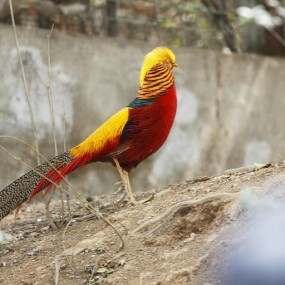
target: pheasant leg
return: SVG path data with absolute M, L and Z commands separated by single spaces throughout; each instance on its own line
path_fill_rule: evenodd
M 134 197 L 132 191 L 130 183 L 129 176 L 128 172 L 122 169 L 117 159 L 115 158 L 113 158 L 114 162 L 119 173 L 121 177 L 122 181 L 123 184 L 126 192 L 130 200 L 133 205 L 137 204 L 137 202 Z

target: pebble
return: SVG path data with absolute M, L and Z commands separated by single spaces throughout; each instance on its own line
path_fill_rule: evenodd
M 124 259 L 122 259 L 118 261 L 118 266 L 119 266 L 123 267 L 126 263 L 126 260 Z
M 4 267 L 8 264 L 4 261 L 0 263 L 0 267 Z
M 191 236 L 183 241 L 185 243 L 187 243 L 193 241 L 196 237 L 197 234 L 196 234 L 192 232 L 190 235 Z
M 33 232 L 28 235 L 31 237 L 38 237 L 40 234 L 37 232 Z
M 116 262 L 113 260 L 109 260 L 107 261 L 108 267 L 109 268 L 114 269 L 116 266 Z

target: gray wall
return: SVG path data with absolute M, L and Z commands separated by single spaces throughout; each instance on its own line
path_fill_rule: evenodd
M 217 174 L 225 169 L 245 165 L 283 159 L 285 152 L 284 144 L 285 132 L 283 128 L 285 104 L 284 94 L 285 78 L 285 61 L 281 59 L 241 55 L 227 55 L 216 52 L 187 49 L 174 49 L 180 68 L 176 70 L 176 81 L 179 106 L 175 124 L 169 139 L 162 149 L 132 172 L 131 178 L 134 189 L 139 191 L 201 175 Z M 153 48 L 150 44 L 107 39 L 84 37 L 79 35 L 69 36 L 55 30 L 52 40 L 52 91 L 56 115 L 57 135 L 60 151 L 63 149 L 63 117 L 66 117 L 66 138 L 68 147 L 74 146 L 87 136 L 106 119 L 115 112 L 126 105 L 134 98 L 138 87 L 139 71 L 145 54 Z M 30 121 L 13 34 L 11 27 L 1 25 L 0 30 L 0 56 L 1 60 L 0 73 L 0 135 L 11 135 L 32 142 L 32 133 Z M 49 159 L 54 154 L 46 87 L 48 82 L 47 67 L 47 31 L 42 31 L 18 27 L 19 36 L 26 74 L 34 109 L 41 150 Z M 88 193 L 99 193 L 115 190 L 114 183 L 119 180 L 118 175 L 111 166 L 98 163 L 77 171 L 71 178 L 74 185 Z M 0 150 L 0 183 L 3 187 L 29 169 Z M 34 165 L 33 152 L 23 145 L 7 139 L 0 139 L 0 144 L 8 148 L 14 155 L 19 156 L 27 163 Z

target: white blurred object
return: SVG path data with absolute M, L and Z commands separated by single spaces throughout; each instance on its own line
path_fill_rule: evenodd
M 85 5 L 78 3 L 74 3 L 76 4 L 63 5 L 59 5 L 60 10 L 61 10 L 64 15 L 75 14 L 83 12 L 86 10 L 86 5 Z
M 254 13 L 252 8 L 246 7 L 244 6 L 240 6 L 242 7 L 238 7 L 236 10 L 237 14 L 241 17 L 248 19 L 252 19 L 254 17 Z
M 259 189 L 254 187 L 250 187 L 243 190 L 240 195 L 240 205 L 242 209 L 255 211 L 256 210 L 262 209 L 262 211 L 265 209 L 273 209 L 276 207 L 276 203 L 273 197 L 269 197 L 261 198 L 257 196 L 254 192 L 254 190 Z
M 267 29 L 271 29 L 282 24 L 283 22 L 282 18 L 280 16 L 284 17 L 285 12 L 283 7 L 279 7 L 275 8 L 278 9 L 275 11 L 280 11 L 280 13 L 278 16 L 274 15 L 275 16 L 271 15 L 268 11 L 266 11 L 264 7 L 260 5 L 258 5 L 252 8 L 242 6 L 236 9 L 236 11 L 239 16 L 248 20 L 253 20 L 256 24 L 264 27 Z

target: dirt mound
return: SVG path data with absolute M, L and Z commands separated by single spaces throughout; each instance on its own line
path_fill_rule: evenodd
M 223 284 L 227 270 L 225 266 L 230 257 L 229 253 L 243 239 L 236 232 L 245 227 L 249 209 L 254 206 L 252 194 L 244 194 L 249 188 L 257 198 L 272 193 L 282 200 L 282 192 L 275 191 L 282 188 L 285 180 L 283 174 L 284 164 L 268 165 L 262 168 L 243 168 L 229 171 L 218 177 L 200 177 L 196 179 L 138 195 L 142 199 L 154 193 L 156 199 L 134 207 L 126 204 L 120 206 L 110 205 L 101 211 L 115 227 L 123 239 L 124 247 L 118 233 L 103 220 L 93 216 L 73 200 L 71 204 L 73 219 L 56 230 L 52 230 L 46 221 L 44 208 L 41 203 L 27 206 L 15 222 L 12 215 L 1 221 L 1 230 L 15 238 L 11 241 L 6 240 L 0 249 L 0 284 L 69 284 L 134 284 L 160 285 L 187 284 Z M 55 200 L 52 205 L 54 221 L 59 220 L 60 204 Z M 103 198 L 111 200 L 115 198 L 111 195 Z

